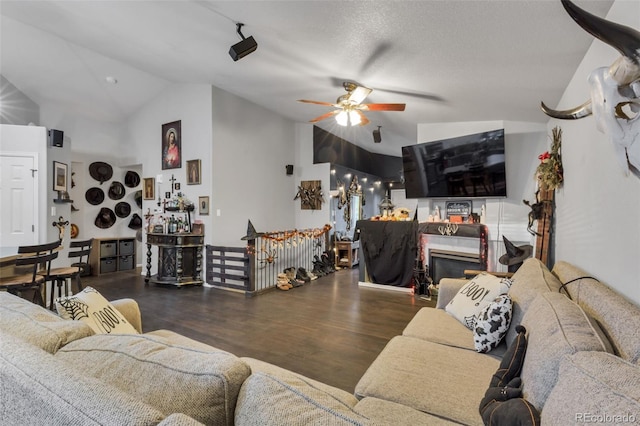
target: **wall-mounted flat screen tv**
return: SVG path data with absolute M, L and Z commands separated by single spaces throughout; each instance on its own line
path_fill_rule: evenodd
M 402 147 L 402 154 L 405 192 L 407 198 L 495 198 L 507 196 L 504 128 L 480 133 Z

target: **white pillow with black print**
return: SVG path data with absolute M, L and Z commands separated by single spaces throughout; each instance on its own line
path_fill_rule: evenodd
M 505 294 L 499 296 L 484 309 L 480 313 L 477 317 L 474 329 L 474 345 L 477 352 L 485 353 L 497 347 L 506 334 L 511 322 L 512 314 L 512 301 L 509 295 Z
M 499 278 L 486 272 L 482 272 L 465 284 L 445 307 L 446 312 L 453 316 L 470 330 L 474 329 L 476 318 L 481 311 L 497 297 L 502 294 L 506 294 L 511 286 L 511 281 L 506 278 Z
M 55 305 L 59 316 L 63 319 L 81 321 L 89 325 L 96 334 L 138 334 L 137 330 L 126 320 L 124 316 L 95 289 L 91 287 L 85 287 L 82 291 L 72 296 L 62 297 L 55 300 Z

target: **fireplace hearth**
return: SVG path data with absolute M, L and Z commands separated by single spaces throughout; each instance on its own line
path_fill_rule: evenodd
M 429 249 L 429 268 L 430 274 L 435 284 L 438 284 L 441 278 L 465 278 L 464 270 L 469 269 L 479 270 L 483 269 L 479 254 L 443 250 Z

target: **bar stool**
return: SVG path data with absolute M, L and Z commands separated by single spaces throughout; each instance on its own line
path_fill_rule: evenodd
M 58 267 L 50 269 L 45 276 L 45 281 L 52 283 L 50 295 L 50 309 L 55 311 L 55 298 L 57 289 L 58 297 L 62 297 L 68 294 L 70 289 L 69 284 L 69 280 L 76 280 L 78 291 L 82 290 L 82 286 L 80 276 L 88 266 L 88 261 L 92 245 L 93 239 L 71 242 L 69 247 L 77 249 L 68 253 L 68 258 L 78 258 L 78 261 L 73 263 L 67 267 Z
M 0 277 L 0 288 L 6 288 L 8 292 L 17 296 L 22 297 L 22 293 L 32 290 L 34 293 L 31 301 L 45 307 L 45 303 L 42 294 L 42 286 L 45 282 L 45 276 L 39 272 L 40 265 L 45 265 L 44 271 L 50 270 L 51 261 L 58 257 L 58 252 L 53 250 L 59 246 L 59 242 L 55 242 L 41 245 L 24 246 L 18 247 L 18 256 L 15 261 L 16 270 L 16 274 L 6 277 Z M 31 270 L 28 272 L 18 273 L 22 270 Z M 32 268 L 25 268 L 30 266 Z

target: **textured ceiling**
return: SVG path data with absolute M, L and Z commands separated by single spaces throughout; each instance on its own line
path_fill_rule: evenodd
M 343 93 L 342 80 L 356 81 L 374 89 L 368 102 L 407 103 L 406 112 L 368 112 L 372 124 L 354 128 L 339 128 L 332 119 L 318 123 L 321 127 L 374 152 L 399 155 L 401 146 L 416 142 L 416 123 L 498 120 L 546 123 L 547 117 L 538 109 L 541 99 L 554 108 L 593 39 L 577 26 L 565 12 L 559 0 L 425 1 L 0 1 L 0 73 L 37 103 L 54 103 L 60 112 L 111 122 L 122 121 L 172 83 L 212 84 L 300 123 L 329 111 L 327 107 L 296 103 L 301 98 L 332 102 Z M 229 47 L 239 41 L 234 23 L 244 22 L 243 34 L 257 39 L 258 50 L 235 63 L 228 55 Z M 577 0 L 577 4 L 596 15 L 605 16 L 614 0 Z M 374 145 L 371 133 L 380 124 L 383 142 Z M 117 77 L 118 85 L 108 85 L 105 76 Z

